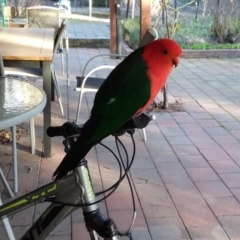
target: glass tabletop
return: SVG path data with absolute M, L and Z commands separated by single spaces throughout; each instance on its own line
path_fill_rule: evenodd
M 23 122 L 29 119 L 35 115 L 42 111 L 46 103 L 46 97 L 45 93 L 41 89 L 34 85 L 25 81 L 20 80 L 12 78 L 5 78 L 1 77 L 0 80 L 0 129 L 1 129 L 13 126 Z

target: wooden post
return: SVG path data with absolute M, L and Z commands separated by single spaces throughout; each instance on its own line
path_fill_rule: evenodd
M 147 29 L 151 27 L 151 0 L 140 0 L 140 42 L 143 37 L 147 30 Z
M 110 14 L 110 53 L 116 53 L 117 51 L 117 32 L 116 15 L 116 0 L 111 0 L 110 2 L 109 0 Z

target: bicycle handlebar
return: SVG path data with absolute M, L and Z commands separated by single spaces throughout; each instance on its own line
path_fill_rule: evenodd
M 48 127 L 47 132 L 47 134 L 49 137 L 62 136 L 65 138 L 76 134 L 80 134 L 81 130 L 81 126 L 80 126 L 73 122 L 65 122 L 62 126 L 58 126 L 54 127 L 52 126 Z
M 131 119 L 123 125 L 120 129 L 113 133 L 111 134 L 114 136 L 118 136 L 122 135 L 126 132 L 133 134 L 135 128 L 141 128 L 139 129 L 145 128 L 152 119 L 152 116 L 147 113 L 143 113 Z M 73 122 L 65 122 L 62 126 L 58 126 L 54 127 L 52 126 L 47 129 L 47 134 L 49 137 L 62 136 L 65 138 L 69 137 L 73 135 L 80 134 L 82 126 L 80 126 Z

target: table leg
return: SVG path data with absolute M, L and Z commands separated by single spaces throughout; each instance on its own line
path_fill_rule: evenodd
M 12 129 L 12 148 L 13 164 L 13 172 L 14 188 L 14 192 L 17 193 L 18 191 L 18 169 L 17 164 L 18 166 L 17 157 L 17 149 L 16 142 L 17 144 L 16 133 L 16 126 L 14 126 L 10 129 Z
M 54 83 L 52 73 L 51 75 L 51 101 L 55 101 L 55 94 Z
M 49 61 L 44 61 L 43 64 L 43 89 L 45 92 L 47 99 L 46 105 L 44 109 L 44 124 L 43 131 L 44 129 L 43 137 L 44 155 L 45 158 L 51 157 L 51 138 L 47 135 L 46 131 L 49 126 L 51 126 L 51 62 Z

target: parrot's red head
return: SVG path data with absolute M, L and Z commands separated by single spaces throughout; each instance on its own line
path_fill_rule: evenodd
M 181 56 L 182 52 L 182 51 L 179 45 L 174 41 L 170 39 L 159 39 L 157 40 L 152 42 L 144 47 L 143 55 L 143 59 L 147 62 L 147 64 L 150 69 L 150 71 L 154 70 L 154 68 L 158 68 L 165 69 L 168 73 L 169 74 L 172 69 L 173 66 L 177 66 L 179 62 L 179 57 Z
M 155 98 L 158 93 L 164 86 L 173 68 L 177 66 L 179 62 L 179 58 L 182 54 L 182 50 L 178 44 L 172 40 L 168 39 L 158 39 L 143 47 L 142 57 L 146 64 L 148 68 L 147 75 L 150 82 L 150 96 L 149 100 L 143 108 L 139 109 L 137 114 L 148 107 L 152 102 Z

